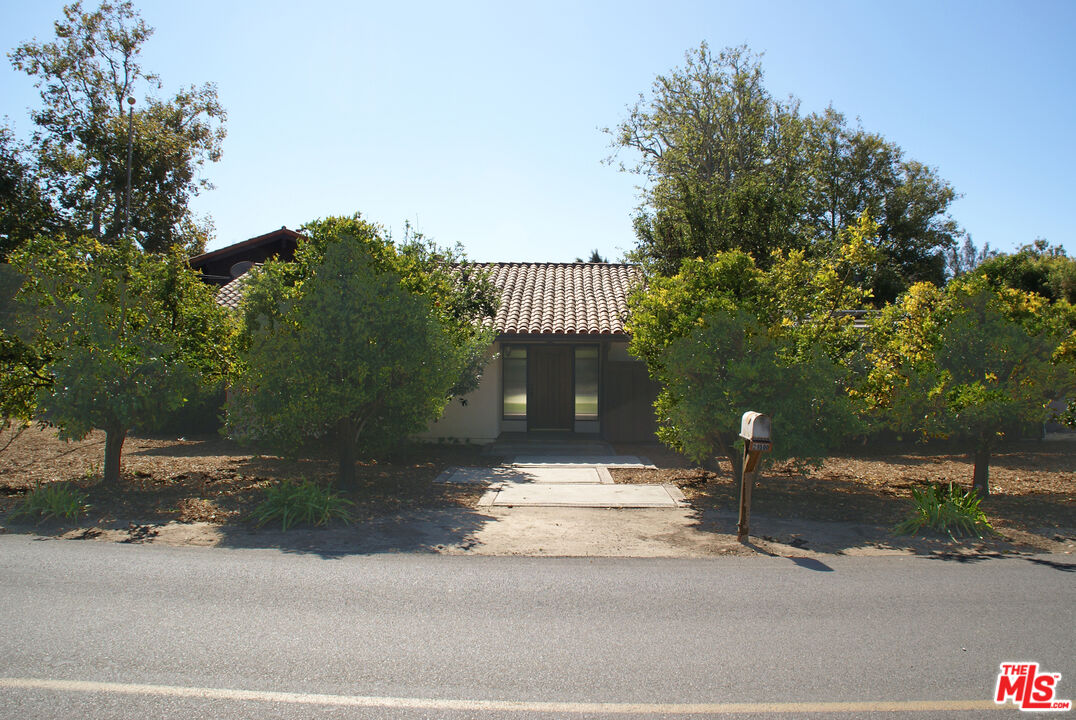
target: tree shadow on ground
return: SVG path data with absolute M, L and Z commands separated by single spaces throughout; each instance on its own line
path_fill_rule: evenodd
M 1076 506 L 1069 492 L 1042 492 L 1032 495 L 992 495 L 981 506 L 999 534 L 955 540 L 944 534 L 897 535 L 892 528 L 910 513 L 912 507 L 905 488 L 875 487 L 857 480 L 832 477 L 817 479 L 800 476 L 763 476 L 753 488 L 751 530 L 754 536 L 804 550 L 843 553 L 855 548 L 872 547 L 881 550 L 899 550 L 927 556 L 956 552 L 963 554 L 994 553 L 1041 550 L 1043 538 L 1064 541 L 1076 527 Z M 728 478 L 710 476 L 706 482 L 695 481 L 683 490 L 697 513 L 696 529 L 706 532 L 735 534 L 739 503 L 739 487 Z
M 440 553 L 465 552 L 478 543 L 474 538 L 482 527 L 496 519 L 473 508 L 458 506 L 416 509 L 402 514 L 360 518 L 348 524 L 337 522 L 328 527 L 297 527 L 284 531 L 277 527 L 255 528 L 248 524 L 232 524 L 220 527 L 220 547 L 276 549 L 287 553 L 316 555 L 323 558 L 390 553 Z

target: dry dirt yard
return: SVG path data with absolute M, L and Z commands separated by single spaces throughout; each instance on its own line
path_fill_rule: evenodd
M 657 469 L 613 469 L 616 482 L 673 482 L 682 488 L 693 507 L 682 510 L 623 510 L 540 508 L 475 508 L 483 488 L 473 485 L 447 485 L 433 482 L 444 468 L 455 465 L 496 465 L 504 459 L 482 455 L 476 448 L 452 446 L 412 446 L 385 460 L 360 464 L 358 484 L 344 493 L 353 503 L 351 524 L 337 523 L 327 528 L 255 528 L 248 518 L 271 484 L 285 478 L 332 482 L 336 464 L 318 459 L 291 460 L 252 453 L 218 437 L 188 438 L 129 437 L 124 448 L 124 475 L 119 486 L 108 487 L 99 481 L 105 437 L 97 432 L 80 442 L 62 442 L 51 429 L 30 428 L 14 439 L 8 429 L 0 437 L 0 532 L 26 532 L 58 538 L 239 547 L 276 547 L 289 551 L 327 554 L 413 551 L 463 554 L 643 556 L 703 556 L 758 553 L 791 556 L 833 553 L 912 553 L 959 556 L 1014 552 L 1074 553 L 1076 541 L 1076 442 L 1027 442 L 1010 445 L 996 453 L 990 474 L 994 493 L 982 506 L 999 532 L 998 536 L 954 542 L 946 537 L 911 538 L 893 535 L 890 528 L 908 512 L 911 487 L 927 481 L 952 481 L 967 485 L 972 469 L 966 457 L 941 449 L 862 452 L 828 459 L 820 468 L 805 470 L 790 463 L 767 466 L 754 493 L 751 542 L 745 546 L 735 541 L 737 492 L 726 467 L 718 472 L 703 471 L 657 445 L 618 446 L 618 452 L 650 457 Z M 88 495 L 89 512 L 77 520 L 13 521 L 7 515 L 35 484 L 67 481 Z

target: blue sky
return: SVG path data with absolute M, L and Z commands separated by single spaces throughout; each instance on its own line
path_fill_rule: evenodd
M 204 171 L 216 187 L 195 200 L 196 211 L 212 216 L 218 229 L 212 248 L 326 215 L 360 212 L 399 233 L 407 220 L 442 244 L 461 243 L 476 260 L 571 260 L 595 247 L 613 260 L 633 245 L 630 217 L 637 202 L 636 178 L 601 163 L 611 150 L 600 128 L 615 125 L 656 76 L 682 64 L 684 52 L 705 39 L 714 50 L 743 43 L 762 54 L 770 92 L 799 97 L 806 112 L 833 106 L 902 147 L 908 156 L 935 167 L 963 196 L 951 212 L 977 243 L 1008 251 L 1039 236 L 1076 254 L 1071 217 L 1074 189 L 1076 106 L 1076 3 L 1069 0 L 1005 2 L 544 2 L 540 3 L 272 2 L 142 0 L 135 4 L 156 32 L 145 48 L 142 65 L 161 74 L 167 91 L 189 83 L 215 82 L 229 114 L 223 160 Z M 1 0 L 0 44 L 6 51 L 31 38 L 50 39 L 63 2 Z M 32 82 L 5 63 L 0 68 L 0 111 L 21 135 L 31 130 L 26 108 L 38 102 Z

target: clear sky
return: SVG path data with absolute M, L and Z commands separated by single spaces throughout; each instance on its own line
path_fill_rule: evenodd
M 143 67 L 160 73 L 168 91 L 190 83 L 215 82 L 229 115 L 223 160 L 204 171 L 216 187 L 195 200 L 195 209 L 214 219 L 218 231 L 210 249 L 326 215 L 359 212 L 399 233 L 405 219 L 442 244 L 461 243 L 474 260 L 569 260 L 595 249 L 614 260 L 634 244 L 630 217 L 637 202 L 636 178 L 601 163 L 611 150 L 601 127 L 614 126 L 656 76 L 682 64 L 684 52 L 705 39 L 714 50 L 744 43 L 763 56 L 768 88 L 777 96 L 796 95 L 806 112 L 833 106 L 902 147 L 909 157 L 931 165 L 963 195 L 951 212 L 978 244 L 1009 251 L 1040 236 L 1076 255 L 1072 216 L 1076 154 L 1076 0 L 785 2 L 403 2 L 184 0 L 136 0 L 136 6 L 156 32 L 144 50 Z M 0 45 L 7 51 L 24 40 L 49 39 L 63 3 L 55 0 L 0 0 Z M 31 130 L 26 108 L 38 102 L 31 80 L 4 63 L 0 70 L 0 111 L 22 136 Z

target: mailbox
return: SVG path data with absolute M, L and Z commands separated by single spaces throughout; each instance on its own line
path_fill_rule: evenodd
M 770 451 L 772 442 L 771 433 L 771 422 L 769 416 L 758 412 L 748 411 L 742 415 L 740 436 L 745 439 L 748 451 Z

